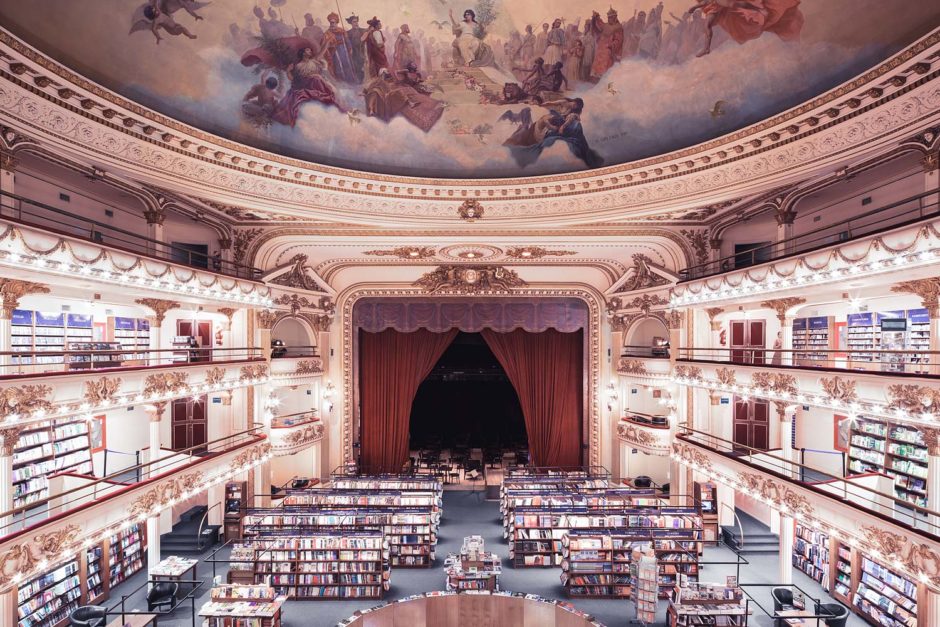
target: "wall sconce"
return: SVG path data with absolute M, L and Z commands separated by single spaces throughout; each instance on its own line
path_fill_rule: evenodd
M 618 400 L 617 386 L 613 380 L 607 386 L 607 405 L 608 411 L 612 412 Z
M 333 404 L 332 399 L 335 389 L 333 384 L 331 381 L 327 381 L 321 393 L 324 403 L 326 413 L 332 414 L 333 409 Z

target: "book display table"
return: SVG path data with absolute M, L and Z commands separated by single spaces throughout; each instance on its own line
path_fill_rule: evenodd
M 484 551 L 484 540 L 479 535 L 465 537 L 459 554 L 450 554 L 445 561 L 445 569 L 447 590 L 455 591 L 474 590 L 484 590 L 492 592 L 499 590 L 498 579 L 501 569 L 501 559 L 494 553 L 488 553 Z

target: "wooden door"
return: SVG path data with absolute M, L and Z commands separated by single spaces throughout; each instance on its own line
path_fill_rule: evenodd
M 206 406 L 207 396 L 202 396 L 196 400 L 190 399 L 178 399 L 173 401 L 171 411 L 171 446 L 173 450 L 180 450 L 198 447 L 190 452 L 197 454 L 207 451 L 204 446 L 208 440 Z
M 747 328 L 744 320 L 732 320 L 730 323 L 730 335 L 731 361 L 735 363 L 745 363 L 745 352 L 744 350 L 747 345 Z
M 193 321 L 189 320 L 177 320 L 177 336 L 194 336 L 194 330 Z
M 766 359 L 765 344 L 766 340 L 765 321 L 761 320 L 730 320 L 731 339 L 730 343 L 731 351 L 731 361 L 737 363 L 755 364 L 760 365 L 764 364 Z
M 749 363 L 760 365 L 765 364 L 765 351 L 763 350 L 766 346 L 765 323 L 763 320 L 750 320 L 748 323 L 748 346 L 754 350 L 751 352 L 752 359 Z
M 733 428 L 733 442 L 742 446 L 738 451 L 744 453 L 748 452 L 747 448 L 765 450 L 769 448 L 770 423 L 770 415 L 769 402 L 763 400 L 743 399 L 739 397 L 734 397 Z

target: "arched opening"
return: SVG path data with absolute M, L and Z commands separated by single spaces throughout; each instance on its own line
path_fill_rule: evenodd
M 288 356 L 292 354 L 299 354 L 308 352 L 300 349 L 303 347 L 316 347 L 316 340 L 311 335 L 306 326 L 298 319 L 291 317 L 285 317 L 276 323 L 271 332 L 272 345 L 284 349 L 282 356 Z
M 527 437 L 522 410 L 517 394 L 505 371 L 480 334 L 460 332 L 419 387 L 411 410 L 409 433 L 409 446 L 414 456 L 420 451 L 448 451 L 452 457 L 466 457 L 482 455 L 482 459 L 492 460 L 506 452 L 515 452 L 521 460 L 527 450 Z
M 651 317 L 647 317 L 636 324 L 630 331 L 624 342 L 624 346 L 641 347 L 652 347 L 658 338 L 664 340 L 668 340 L 669 334 L 669 330 L 663 322 L 657 318 Z

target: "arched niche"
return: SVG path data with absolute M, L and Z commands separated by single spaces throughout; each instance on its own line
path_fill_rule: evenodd
M 669 336 L 669 330 L 665 323 L 657 317 L 648 316 L 634 323 L 625 335 L 624 346 L 652 346 L 654 337 L 660 337 L 668 340 Z
M 271 340 L 282 340 L 288 349 L 292 347 L 311 346 L 316 346 L 317 342 L 316 335 L 302 319 L 290 316 L 285 316 L 278 320 L 274 325 L 271 332 Z

